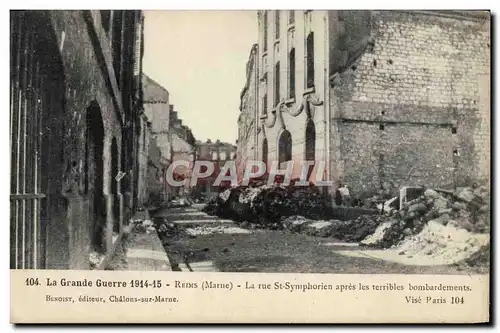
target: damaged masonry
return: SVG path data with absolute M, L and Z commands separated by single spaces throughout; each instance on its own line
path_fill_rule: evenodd
M 187 53 L 172 42 L 167 52 L 159 52 L 156 30 L 189 35 L 172 18 L 179 14 L 195 23 L 194 13 L 105 10 L 67 11 L 11 11 L 11 269 L 75 269 L 210 272 L 443 274 L 489 273 L 490 260 L 491 201 L 490 100 L 490 16 L 488 12 L 458 11 L 382 11 L 268 10 L 228 13 L 238 19 L 251 14 L 256 38 L 247 40 L 243 51 L 227 37 L 223 42 L 231 47 L 231 57 L 249 51 L 246 67 L 242 69 L 239 105 L 230 105 L 225 72 L 236 73 L 235 68 L 220 68 L 221 76 L 211 72 L 210 54 L 218 49 Z M 194 47 L 206 45 L 205 26 L 190 26 L 201 35 L 176 41 Z M 293 291 L 322 290 L 331 286 L 284 283 L 274 287 Z M 203 89 L 191 79 L 191 72 L 203 72 Z M 399 286 L 381 285 L 380 290 Z M 193 95 L 189 99 L 179 89 Z M 172 63 L 187 58 L 187 63 Z

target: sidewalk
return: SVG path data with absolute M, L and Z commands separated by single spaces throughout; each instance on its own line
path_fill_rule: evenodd
M 171 266 L 164 248 L 156 231 L 153 227 L 146 228 L 145 232 L 142 228 L 136 226 L 131 229 L 127 245 L 127 260 L 128 264 L 127 270 L 136 271 L 172 271 Z M 141 220 L 146 221 L 150 219 L 149 212 L 146 210 L 137 212 L 132 219 L 132 221 Z

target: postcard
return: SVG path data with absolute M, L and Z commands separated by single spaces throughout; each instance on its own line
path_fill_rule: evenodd
M 491 14 L 487 11 L 441 10 L 11 10 L 10 15 L 10 297 L 11 323 L 485 323 L 490 321 L 491 129 Z

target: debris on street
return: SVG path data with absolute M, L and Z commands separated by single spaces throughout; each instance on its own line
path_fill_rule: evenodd
M 388 220 L 381 224 L 374 233 L 363 240 L 359 244 L 386 249 L 390 248 L 396 249 L 400 255 L 415 257 L 423 255 L 443 264 L 455 263 L 468 258 L 473 260 L 475 253 L 489 246 L 490 217 L 489 212 L 489 191 L 483 187 L 475 189 L 465 187 L 451 191 L 435 189 L 426 189 L 422 195 L 406 203 L 399 211 L 395 211 Z
M 241 186 L 228 189 L 222 192 L 215 198 L 210 201 L 203 209 L 204 213 L 224 218 L 229 218 L 235 221 L 240 222 L 246 221 L 249 223 L 254 223 L 268 226 L 270 228 L 280 228 L 280 218 L 299 214 L 312 219 L 319 219 L 325 217 L 325 213 L 329 211 L 329 204 L 327 199 L 320 192 L 318 188 L 313 186 L 301 187 L 291 186 L 287 187 L 276 184 L 274 185 L 266 185 L 258 187 L 245 187 Z
M 485 187 L 462 187 L 451 190 L 416 187 L 404 187 L 396 197 L 374 195 L 370 202 L 377 203 L 375 213 L 371 215 L 367 208 L 351 207 L 331 207 L 325 196 L 314 186 L 303 187 L 285 186 L 275 184 L 256 187 L 235 187 L 227 189 L 211 200 L 202 210 L 208 214 L 236 221 L 241 228 L 251 229 L 260 228 L 297 233 L 318 237 L 325 237 L 397 253 L 407 259 L 422 256 L 434 262 L 448 264 L 462 261 L 468 265 L 472 265 L 468 260 L 477 257 L 483 261 L 485 256 L 476 254 L 489 246 L 490 217 L 489 190 Z M 222 229 L 213 232 L 225 233 Z M 202 229 L 193 232 L 203 233 Z M 331 213 L 337 209 L 337 215 Z
M 90 269 L 96 269 L 101 264 L 105 257 L 105 255 L 95 251 L 91 252 L 90 252 L 89 258 L 90 264 Z

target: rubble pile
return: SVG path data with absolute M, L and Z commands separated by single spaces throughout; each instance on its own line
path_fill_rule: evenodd
M 462 264 L 471 267 L 475 267 L 488 266 L 490 263 L 490 259 L 491 249 L 489 241 L 487 244 L 483 246 L 476 252 L 467 258 L 463 260 Z
M 334 225 L 332 236 L 337 239 L 339 239 L 348 242 L 360 242 L 368 236 L 374 233 L 377 228 L 384 220 L 384 216 L 371 216 L 363 215 L 353 220 L 343 221 L 337 221 Z
M 89 257 L 90 267 L 91 271 L 93 269 L 97 269 L 102 262 L 105 256 L 105 255 L 95 251 L 91 252 L 90 251 Z
M 156 230 L 164 246 L 169 244 L 164 244 L 168 241 L 177 241 L 183 238 L 188 237 L 194 237 L 188 233 L 185 229 L 178 224 L 169 222 L 162 218 L 157 220 L 155 224 Z
M 426 189 L 423 195 L 409 202 L 400 210 L 393 213 L 394 218 L 389 225 L 384 223 L 384 231 L 380 230 L 376 239 L 372 237 L 363 241 L 362 244 L 388 248 L 397 245 L 407 237 L 413 236 L 419 234 L 430 221 L 434 221 L 445 226 L 449 224 L 458 229 L 462 229 L 474 233 L 485 233 L 489 232 L 489 194 L 484 188 L 480 188 L 473 190 L 470 188 L 458 188 L 454 192 L 441 190 Z
M 458 229 L 449 223 L 445 225 L 435 220 L 429 222 L 419 234 L 408 238 L 404 240 L 398 249 L 401 255 L 413 256 L 424 255 L 433 258 L 438 259 L 441 264 L 452 264 L 468 258 L 489 244 L 489 234 L 472 233 L 462 228 Z
M 138 233 L 147 233 L 156 232 L 156 230 L 152 221 L 148 219 L 144 219 L 146 220 L 137 220 L 133 221 L 134 225 L 134 231 Z
M 377 228 L 384 220 L 384 216 L 368 216 L 364 215 L 352 220 L 343 221 L 341 220 L 319 220 L 319 221 L 306 218 L 299 215 L 297 216 L 292 216 L 282 219 L 282 224 L 285 229 L 291 232 L 300 233 L 304 233 L 312 236 L 321 237 L 329 237 L 348 242 L 359 242 L 375 232 Z
M 216 198 L 211 200 L 203 209 L 205 213 L 223 218 L 231 219 L 237 222 L 247 222 L 251 224 L 259 224 L 271 228 L 281 228 L 280 218 L 299 214 L 308 218 L 315 219 L 325 218 L 328 211 L 328 200 L 322 195 L 317 187 L 311 186 L 304 187 L 288 186 L 287 187 L 276 184 L 274 185 L 266 185 L 258 187 L 245 187 L 241 186 L 227 189 L 219 194 Z

